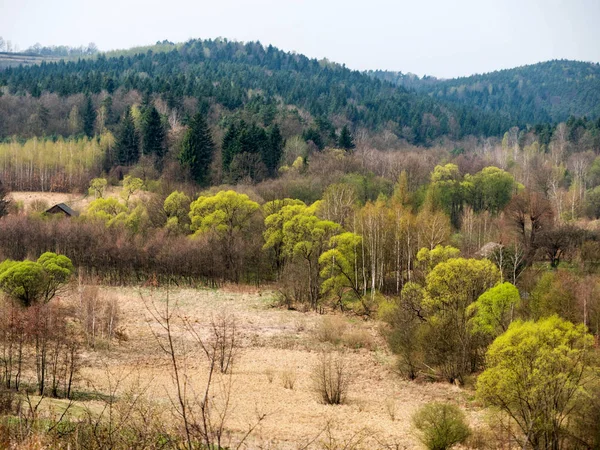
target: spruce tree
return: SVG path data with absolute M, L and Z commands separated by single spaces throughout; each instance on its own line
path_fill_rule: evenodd
M 268 136 L 268 142 L 263 151 L 262 158 L 264 163 L 268 170 L 270 176 L 274 176 L 276 174 L 279 163 L 283 154 L 284 142 L 279 127 L 276 123 L 270 130 Z
M 139 159 L 139 137 L 136 129 L 134 123 L 130 108 L 128 107 L 123 117 L 119 130 L 116 145 L 116 161 L 118 164 L 127 166 L 135 164 Z
M 86 103 L 84 108 L 83 117 L 83 130 L 86 136 L 90 138 L 94 136 L 94 130 L 97 114 L 94 108 L 92 101 L 91 96 L 87 95 L 86 98 Z
M 152 105 L 147 110 L 144 116 L 143 127 L 143 155 L 155 155 L 160 162 L 165 154 L 165 147 L 164 143 L 165 139 L 165 131 L 162 124 L 160 116 L 156 108 Z
M 182 144 L 182 148 L 179 156 L 180 164 L 188 170 L 193 180 L 200 185 L 206 185 L 209 179 L 210 167 L 212 160 L 215 147 L 208 126 L 204 117 L 201 113 L 197 113 L 190 122 L 189 127 L 184 137 Z
M 347 126 L 344 126 L 341 131 L 338 142 L 339 147 L 346 150 L 350 150 L 356 147 L 354 143 L 353 138 Z
M 223 138 L 222 147 L 222 164 L 223 172 L 227 173 L 234 156 L 240 152 L 239 137 L 240 133 L 234 122 L 228 128 Z

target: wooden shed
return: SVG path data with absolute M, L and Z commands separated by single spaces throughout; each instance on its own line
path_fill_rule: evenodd
M 62 214 L 68 217 L 78 216 L 79 214 L 78 212 L 74 210 L 64 203 L 59 203 L 46 210 L 45 213 L 50 214 Z

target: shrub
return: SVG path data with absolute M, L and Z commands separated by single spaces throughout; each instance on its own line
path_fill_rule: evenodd
M 316 393 L 320 399 L 324 404 L 333 405 L 343 404 L 347 396 L 349 385 L 349 377 L 347 364 L 341 355 L 334 356 L 330 353 L 322 353 L 318 361 L 313 370 L 312 376 L 313 386 Z
M 296 377 L 296 372 L 292 370 L 287 370 L 282 373 L 282 383 L 284 388 L 287 389 L 293 390 L 294 388 L 297 376 Z
M 466 422 L 464 414 L 456 405 L 444 403 L 430 403 L 419 409 L 413 416 L 413 424 L 419 432 L 419 438 L 424 445 L 430 450 L 444 450 L 449 449 L 457 444 L 462 443 L 470 436 L 471 432 Z
M 324 317 L 316 327 L 315 332 L 317 339 L 321 342 L 328 342 L 337 346 L 341 341 L 346 328 L 346 322 L 342 318 L 333 316 L 335 317 Z

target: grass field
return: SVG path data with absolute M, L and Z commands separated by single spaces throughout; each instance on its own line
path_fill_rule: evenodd
M 385 448 L 419 448 L 411 428 L 411 416 L 418 407 L 431 401 L 451 401 L 462 407 L 472 425 L 477 426 L 481 419 L 481 411 L 468 403 L 469 391 L 444 383 L 419 383 L 404 381 L 394 370 L 394 356 L 388 352 L 379 332 L 377 322 L 345 317 L 335 317 L 274 308 L 272 294 L 266 291 L 232 287 L 219 290 L 182 289 L 169 292 L 170 304 L 177 304 L 177 313 L 196 323 L 199 330 L 208 330 L 212 318 L 223 312 L 235 316 L 241 337 L 240 348 L 231 377 L 232 386 L 231 405 L 226 427 L 236 435 L 242 435 L 259 415 L 267 414 L 247 443 L 247 448 Z M 121 310 L 120 328 L 127 338 L 107 349 L 86 352 L 83 357 L 84 368 L 77 383 L 82 391 L 110 392 L 109 384 L 120 379 L 119 395 L 133 385 L 145 388 L 147 398 L 169 410 L 175 394 L 174 385 L 168 360 L 159 348 L 154 334 L 161 336 L 162 331 L 147 309 L 152 303 L 160 309 L 165 303 L 166 291 L 128 288 L 102 288 L 102 294 L 117 297 Z M 321 404 L 313 388 L 311 372 L 323 348 L 344 353 L 351 381 L 347 404 L 338 406 L 328 406 Z M 192 359 L 185 362 L 192 383 L 201 386 L 205 376 L 201 359 Z M 188 334 L 176 327 L 175 335 L 181 348 L 191 348 L 193 344 Z M 323 342 L 323 330 L 333 329 L 341 343 Z M 296 380 L 292 389 L 283 387 L 285 378 Z M 77 296 L 73 295 L 60 301 L 77 301 Z

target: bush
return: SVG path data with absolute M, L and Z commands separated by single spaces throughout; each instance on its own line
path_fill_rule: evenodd
M 413 416 L 413 424 L 419 432 L 419 438 L 424 445 L 430 450 L 444 450 L 449 449 L 457 444 L 462 443 L 470 436 L 471 432 L 466 422 L 464 414 L 456 405 L 444 403 L 430 403 L 419 409 Z
M 334 356 L 330 353 L 322 353 L 318 361 L 313 370 L 312 378 L 314 389 L 320 399 L 324 404 L 333 405 L 343 404 L 347 396 L 350 379 L 345 361 L 341 355 Z
M 340 344 L 347 325 L 343 319 L 339 317 L 334 316 L 332 317 L 324 317 L 314 330 L 317 338 L 320 342 L 329 343 L 336 345 Z

